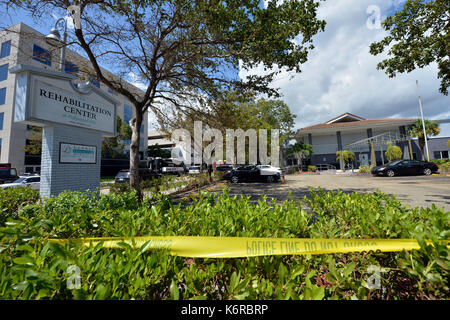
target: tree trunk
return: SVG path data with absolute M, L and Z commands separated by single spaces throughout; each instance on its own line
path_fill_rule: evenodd
M 422 138 L 418 138 L 419 145 L 422 157 L 422 160 L 425 161 L 425 152 L 424 154 L 425 140 Z
M 213 181 L 212 175 L 213 167 L 212 169 L 212 164 L 207 164 L 207 168 L 208 176 L 209 183 L 212 183 Z
M 143 195 L 142 191 L 140 187 L 139 166 L 139 151 L 140 133 L 140 129 L 142 122 L 143 115 L 140 111 L 136 110 L 136 115 L 134 119 L 130 121 L 131 123 L 132 135 L 131 139 L 130 152 L 130 186 L 136 190 L 139 203 L 143 202 Z
M 297 159 L 299 168 L 300 170 L 298 171 L 302 172 L 303 171 L 302 168 L 303 170 L 302 154 L 300 151 L 297 155 Z

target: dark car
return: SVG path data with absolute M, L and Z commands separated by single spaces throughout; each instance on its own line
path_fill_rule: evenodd
M 438 166 L 434 163 L 425 161 L 415 160 L 398 160 L 389 163 L 385 165 L 375 167 L 370 171 L 374 175 L 388 176 L 391 177 L 398 175 L 419 175 L 423 174 L 426 175 L 430 175 L 438 171 Z
M 236 183 L 246 181 L 248 182 L 253 181 L 260 181 L 264 180 L 265 176 L 261 176 L 261 173 L 259 168 L 253 165 L 249 165 L 245 166 L 242 166 L 232 170 L 228 171 L 224 174 L 224 178 L 225 180 L 229 180 L 234 183 Z
M 154 178 L 158 178 L 160 175 L 157 173 L 149 169 L 144 168 L 140 168 L 139 171 L 140 178 L 143 180 L 149 180 Z M 118 183 L 129 182 L 130 180 L 130 172 L 128 169 L 124 169 L 119 171 L 115 178 L 115 182 Z
M 231 165 L 218 165 L 220 166 L 216 166 L 216 171 L 220 171 L 225 172 L 233 170 L 233 166 Z
M 0 168 L 0 184 L 11 183 L 19 179 L 19 177 L 15 168 Z

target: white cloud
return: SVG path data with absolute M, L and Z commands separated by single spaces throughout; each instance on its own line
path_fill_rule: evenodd
M 129 71 L 128 76 L 130 80 L 129 82 L 136 87 L 144 91 L 147 89 L 147 85 L 140 79 L 138 75 L 137 76 L 134 72 L 130 72 Z
M 297 116 L 296 122 L 297 128 L 323 122 L 345 112 L 351 112 L 366 118 L 399 117 L 420 117 L 415 80 L 419 80 L 420 90 L 426 118 L 435 119 L 449 114 L 450 98 L 439 93 L 440 81 L 437 77 L 437 64 L 405 74 L 400 74 L 391 79 L 381 70 L 376 69 L 377 63 L 383 59 L 382 55 L 374 56 L 369 53 L 369 45 L 384 38 L 387 33 L 382 29 L 368 29 L 367 20 L 373 17 L 365 12 L 370 5 L 379 6 L 382 20 L 400 6 L 405 1 L 393 0 L 340 0 L 336 1 L 321 2 L 319 17 L 326 20 L 327 24 L 325 31 L 314 38 L 315 49 L 310 54 L 308 62 L 302 66 L 302 72 L 298 74 L 282 72 L 272 84 L 279 88 L 284 100 Z M 262 73 L 263 68 L 257 68 L 251 72 Z M 248 72 L 241 70 L 240 77 L 245 76 Z

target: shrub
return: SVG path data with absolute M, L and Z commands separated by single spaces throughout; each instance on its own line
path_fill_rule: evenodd
M 0 226 L 4 224 L 4 223 L 9 217 L 13 217 L 19 209 L 29 204 L 36 203 L 39 199 L 39 191 L 35 190 L 30 187 L 17 187 L 13 188 L 0 189 Z
M 226 172 L 219 171 L 215 171 L 213 174 L 213 179 L 214 181 L 218 181 L 222 180 L 225 173 Z
M 430 160 L 430 161 L 435 163 L 439 165 L 442 164 L 449 163 L 450 161 L 450 159 L 439 159 L 437 160 Z
M 438 165 L 439 169 L 439 172 L 450 172 L 450 162 L 444 162 Z
M 7 225 L 0 229 L 0 291 L 2 299 L 326 299 L 448 299 L 450 251 L 447 246 L 438 244 L 437 239 L 449 239 L 450 213 L 438 208 L 413 208 L 403 205 L 397 200 L 379 192 L 369 194 L 324 192 L 320 190 L 311 192 L 302 202 L 289 200 L 279 203 L 263 197 L 257 202 L 251 202 L 247 196 L 229 196 L 227 192 L 216 196 L 202 192 L 189 206 L 182 203 L 173 203 L 169 198 L 159 195 L 157 203 L 137 205 L 133 200 L 133 194 L 115 195 L 104 195 L 67 192 L 19 210 L 14 220 L 10 217 Z M 138 236 L 143 235 L 229 236 L 242 237 L 336 238 L 418 238 L 422 249 L 412 252 L 335 254 L 331 255 L 271 256 L 235 259 L 188 258 L 173 256 L 162 250 L 133 249 L 126 244 L 120 249 L 101 248 L 101 245 L 87 247 L 71 242 L 63 246 L 46 242 L 46 238 L 117 236 Z M 383 270 L 380 289 L 367 288 L 368 267 L 372 265 L 380 266 Z M 67 267 L 76 265 L 81 271 L 81 289 L 69 290 L 66 285 L 71 273 Z M 432 239 L 434 246 L 427 246 L 422 239 Z
M 371 171 L 374 166 L 373 165 L 371 166 L 367 165 L 363 165 L 359 167 L 359 171 L 357 172 L 362 173 L 371 173 Z
M 317 170 L 316 166 L 310 165 L 308 165 L 307 171 L 310 172 L 316 172 Z

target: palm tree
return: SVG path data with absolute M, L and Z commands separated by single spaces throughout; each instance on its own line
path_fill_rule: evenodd
M 409 127 L 407 133 L 410 136 L 419 138 L 418 139 L 419 145 L 421 152 L 422 156 L 422 160 L 425 160 L 425 156 L 424 151 L 425 142 L 422 122 L 420 118 L 410 126 Z M 426 135 L 428 140 L 428 136 L 435 136 L 439 134 L 440 132 L 439 124 L 437 121 L 425 120 L 424 119 Z
M 345 168 L 350 160 L 355 160 L 355 156 L 354 152 L 346 150 L 342 150 L 344 151 L 337 151 L 336 154 L 336 160 L 338 161 L 342 160 L 344 163 L 344 168 L 343 168 L 345 171 Z
M 400 147 L 391 144 L 393 143 L 389 141 L 388 143 L 387 141 L 387 151 L 385 152 L 386 158 L 387 158 L 389 162 L 391 162 L 395 160 L 399 160 L 402 159 L 403 155 L 403 153 Z
M 287 152 L 288 155 L 292 154 L 295 155 L 301 170 L 302 160 L 303 159 L 309 156 L 313 153 L 313 147 L 312 145 L 301 142 L 297 142 L 289 148 Z

